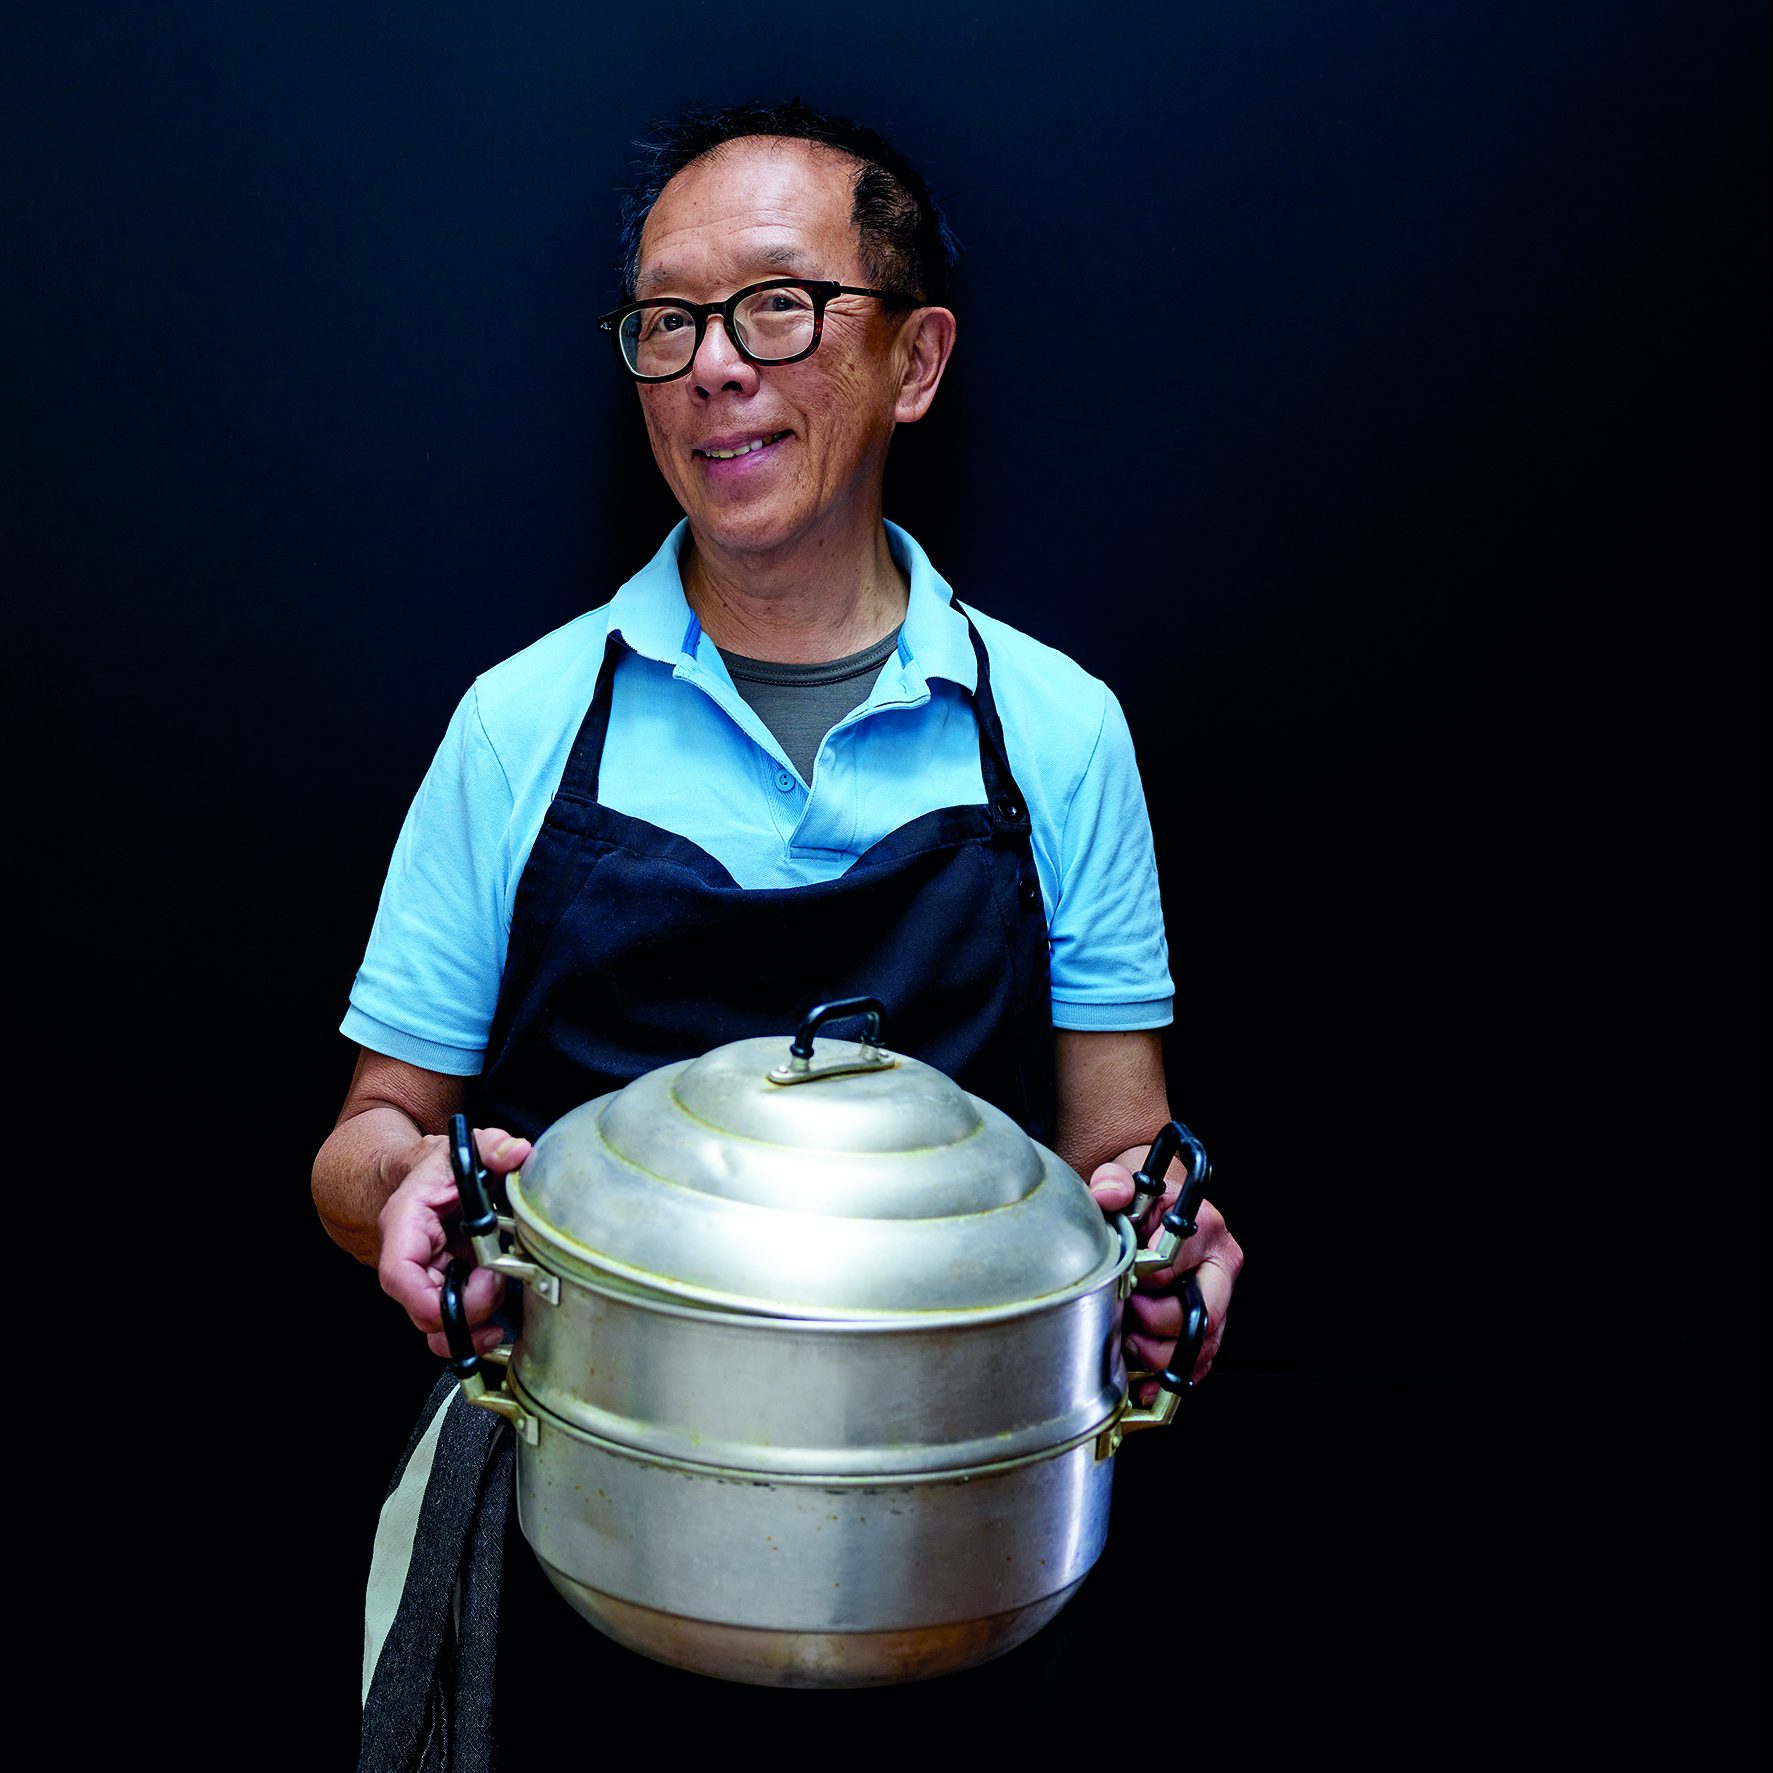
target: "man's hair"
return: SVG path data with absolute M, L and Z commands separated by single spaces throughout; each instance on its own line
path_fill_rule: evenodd
M 848 118 L 817 110 L 795 98 L 781 104 L 752 100 L 729 107 L 688 109 L 654 128 L 652 139 L 635 144 L 641 152 L 636 181 L 622 203 L 620 277 L 627 297 L 634 298 L 642 228 L 668 181 L 684 168 L 733 140 L 748 137 L 781 137 L 818 143 L 844 153 L 859 163 L 854 179 L 851 220 L 857 231 L 861 258 L 870 286 L 902 293 L 919 303 L 945 304 L 960 245 L 920 175 L 882 136 Z

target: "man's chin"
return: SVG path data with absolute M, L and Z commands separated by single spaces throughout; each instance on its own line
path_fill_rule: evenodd
M 767 557 L 792 546 L 804 532 L 804 526 L 762 501 L 735 501 L 710 508 L 705 502 L 683 503 L 697 547 L 716 554 Z

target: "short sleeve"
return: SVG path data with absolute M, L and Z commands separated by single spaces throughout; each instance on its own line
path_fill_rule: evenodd
M 443 1074 L 478 1075 L 498 995 L 508 941 L 512 788 L 481 722 L 476 689 L 470 689 L 457 709 L 404 821 L 389 867 L 363 962 L 354 981 L 342 1033 L 367 1048 Z
M 1091 756 L 1067 808 L 1061 832 L 1059 891 L 1049 924 L 1054 1025 L 1084 1031 L 1123 1031 L 1167 1026 L 1173 1018 L 1173 997 L 1151 827 L 1129 729 L 1117 699 L 1104 686 L 1101 724 Z

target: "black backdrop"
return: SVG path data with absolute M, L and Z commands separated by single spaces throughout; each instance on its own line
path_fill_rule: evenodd
M 679 102 L 793 92 L 875 122 L 928 171 L 964 238 L 959 351 L 935 414 L 897 442 L 888 503 L 967 598 L 1069 651 L 1117 688 L 1132 722 L 1158 836 L 1181 1018 L 1168 1043 L 1174 1102 L 1216 1153 L 1220 1199 L 1250 1256 L 1220 1368 L 1171 1445 L 1130 1447 L 1109 1557 L 1079 1603 L 1077 1682 L 1158 1657 L 1283 1694 L 1320 1672 L 1374 1744 L 1406 1695 L 1451 1697 L 1470 1679 L 1600 1700 L 1629 1691 L 1634 1610 L 1682 1620 L 1681 1710 L 1734 1678 L 1684 1574 L 1743 1547 L 1727 1499 L 1745 1472 L 1727 1376 L 1754 1341 L 1749 1248 L 1765 1087 L 1761 805 L 1767 254 L 1767 17 L 1758 5 L 997 5 L 630 9 L 462 4 L 29 6 L 8 9 L 2 378 L 15 633 L 9 688 L 19 1031 L 44 1066 L 26 1078 L 25 1153 L 59 1165 L 50 1219 L 100 1270 L 104 1353 L 144 1383 L 119 1458 L 185 1492 L 173 1536 L 228 1638 L 218 1683 L 326 1766 L 352 1742 L 358 1592 L 380 1487 L 432 1368 L 388 1306 L 317 1228 L 305 1181 L 350 1073 L 337 1025 L 403 807 L 471 674 L 610 594 L 673 519 L 625 388 L 588 321 L 614 297 L 611 240 L 630 139 Z M 1094 360 L 1091 309 L 1148 301 L 1147 361 Z M 125 1532 L 91 1554 L 108 1587 L 142 1550 Z M 1610 1657 L 1593 1687 L 1570 1675 L 1565 1633 Z M 141 1492 L 103 1480 L 124 1524 Z

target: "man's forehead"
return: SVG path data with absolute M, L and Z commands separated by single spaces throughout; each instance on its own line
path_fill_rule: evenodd
M 636 281 L 636 295 L 641 296 L 730 271 L 736 274 L 756 272 L 760 278 L 772 275 L 818 277 L 835 275 L 843 270 L 842 265 L 832 266 L 828 256 L 812 249 L 803 237 L 761 229 L 734 234 L 711 263 L 706 253 L 689 257 L 673 253 L 669 235 L 662 241 L 659 256 L 649 259 L 644 250 Z
M 740 138 L 694 161 L 669 180 L 643 226 L 636 280 L 637 295 L 706 272 L 711 257 L 760 268 L 762 274 L 838 275 L 844 267 L 828 262 L 834 249 L 849 258 L 857 242 L 851 217 L 856 160 L 819 144 L 780 138 Z

